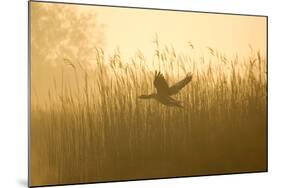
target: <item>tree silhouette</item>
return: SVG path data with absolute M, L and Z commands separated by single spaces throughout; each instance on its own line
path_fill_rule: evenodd
M 31 5 L 31 35 L 32 59 L 36 64 L 41 63 L 56 63 L 60 61 L 64 58 L 79 61 L 84 63 L 89 62 L 94 58 L 95 50 L 96 47 L 101 47 L 102 43 L 102 25 L 97 24 L 97 16 L 93 10 L 83 6 L 73 5 L 57 4 L 41 3 L 33 2 Z

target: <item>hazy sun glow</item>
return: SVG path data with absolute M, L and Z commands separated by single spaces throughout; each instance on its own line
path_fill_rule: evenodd
M 142 49 L 147 56 L 151 58 L 154 47 L 152 42 L 157 34 L 161 43 L 174 46 L 174 48 L 180 51 L 188 50 L 188 42 L 191 42 L 194 46 L 202 51 L 208 46 L 219 49 L 224 52 L 230 54 L 238 54 L 244 56 L 249 53 L 249 45 L 258 50 L 264 51 L 266 47 L 266 18 L 264 17 L 244 16 L 197 13 L 188 12 L 168 11 L 150 10 L 121 8 L 121 9 L 106 7 L 91 7 L 97 14 L 99 19 L 105 26 L 105 52 L 112 53 L 116 47 L 120 47 L 124 54 L 134 54 L 137 49 Z
M 31 1 L 30 6 L 31 103 L 30 108 L 30 186 L 34 186 L 127 180 L 249 172 L 267 171 L 267 56 L 266 17 L 230 15 L 142 9 L 76 5 L 53 3 L 46 3 Z

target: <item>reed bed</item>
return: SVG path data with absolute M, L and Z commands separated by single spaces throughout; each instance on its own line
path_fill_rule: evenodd
M 266 147 L 267 106 L 266 102 L 266 58 L 264 54 L 253 51 L 246 57 L 242 58 L 237 56 L 227 57 L 215 49 L 209 48 L 201 55 L 193 56 L 191 51 L 177 53 L 173 47 L 162 45 L 155 41 L 155 56 L 147 58 L 140 50 L 127 62 L 123 60 L 122 54 L 118 51 L 107 59 L 102 49 L 96 49 L 96 59 L 90 65 L 69 59 L 63 59 L 57 68 L 59 73 L 53 77 L 45 97 L 36 95 L 36 89 L 32 89 L 31 108 L 31 185 L 48 184 L 68 184 L 75 183 L 170 177 L 257 171 L 265 171 L 267 162 Z M 188 72 L 192 72 L 193 79 L 175 98 L 183 102 L 184 108 L 170 107 L 165 106 L 154 100 L 140 100 L 137 96 L 155 91 L 153 83 L 155 69 L 161 71 L 170 84 L 174 83 L 184 77 Z M 66 79 L 65 74 L 71 75 L 71 79 Z

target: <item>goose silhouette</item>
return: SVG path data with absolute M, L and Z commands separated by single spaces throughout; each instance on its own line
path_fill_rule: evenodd
M 142 95 L 138 97 L 141 99 L 154 99 L 167 106 L 174 106 L 183 108 L 182 107 L 181 102 L 171 97 L 171 96 L 176 94 L 192 80 L 192 74 L 190 73 L 187 74 L 185 78 L 176 83 L 170 87 L 169 86 L 162 73 L 156 71 L 155 73 L 154 80 L 154 85 L 157 91 L 158 92 L 147 95 Z

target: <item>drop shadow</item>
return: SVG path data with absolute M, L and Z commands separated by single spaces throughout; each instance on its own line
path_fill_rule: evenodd
M 18 179 L 17 182 L 21 187 L 28 187 L 28 181 L 24 179 Z

